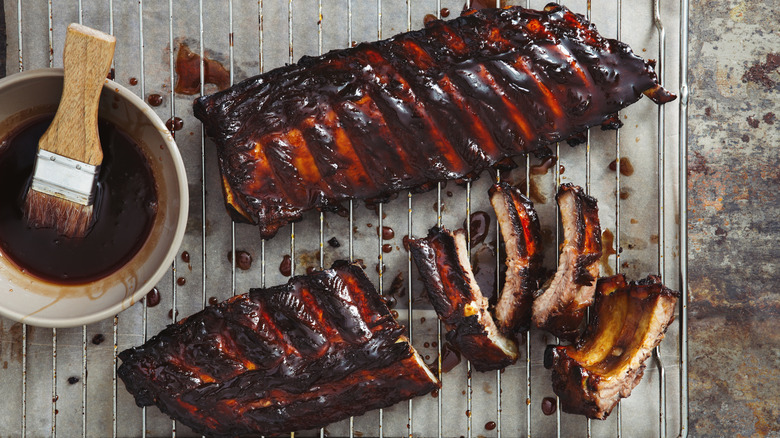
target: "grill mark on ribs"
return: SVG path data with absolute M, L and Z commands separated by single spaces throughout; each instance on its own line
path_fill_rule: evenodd
M 558 269 L 542 294 L 536 298 L 533 304 L 533 322 L 535 326 L 546 330 L 558 337 L 571 340 L 578 334 L 578 329 L 585 315 L 586 308 L 592 304 L 596 285 L 596 280 L 599 276 L 599 260 L 601 256 L 601 231 L 599 222 L 597 201 L 584 193 L 581 187 L 567 183 L 560 186 L 556 199 L 558 203 L 564 235 L 564 240 L 559 259 Z
M 419 270 L 430 301 L 448 331 L 446 335 L 447 340 L 467 358 L 478 371 L 486 371 L 504 368 L 517 360 L 518 352 L 516 343 L 500 333 L 488 309 L 488 300 L 482 294 L 473 275 L 464 230 L 451 231 L 443 228 L 434 227 L 429 230 L 428 237 L 423 239 L 410 239 L 409 245 L 412 256 Z
M 620 275 L 599 279 L 594 308 L 591 314 L 592 318 L 585 332 L 575 345 L 565 346 L 549 345 L 545 353 L 545 367 L 552 370 L 553 390 L 560 398 L 562 409 L 567 412 L 585 415 L 593 419 L 605 419 L 621 398 L 628 397 L 641 379 L 646 366 L 644 362 L 650 357 L 654 348 L 661 342 L 668 327 L 674 319 L 675 308 L 679 293 L 666 288 L 657 276 L 648 276 L 644 281 L 627 283 L 624 276 Z
M 503 286 L 495 309 L 496 319 L 500 330 L 507 335 L 515 335 L 528 330 L 531 324 L 531 313 L 534 294 L 538 288 L 544 274 L 542 263 L 541 232 L 538 217 L 531 201 L 522 194 L 520 190 L 504 182 L 493 184 L 489 192 L 491 203 L 496 213 L 506 252 L 505 264 L 507 269 Z
M 562 6 L 550 5 L 541 12 L 517 7 L 471 11 L 450 21 L 433 21 L 424 29 L 316 57 L 304 57 L 296 64 L 282 67 L 239 83 L 229 89 L 197 100 L 193 110 L 217 146 L 226 204 L 234 219 L 259 225 L 262 236 L 270 239 L 281 227 L 302 217 L 302 212 L 313 208 L 335 210 L 348 198 L 384 200 L 401 190 L 424 191 L 447 179 L 471 178 L 509 156 L 544 150 L 550 142 L 570 139 L 575 143 L 583 131 L 594 125 L 614 126 L 613 114 L 646 94 L 659 104 L 675 98 L 658 85 L 652 62 L 642 60 L 623 43 L 600 36 L 592 24 Z
M 170 326 L 141 346 L 123 351 L 119 356 L 122 361 L 117 373 L 140 406 L 157 405 L 162 411 L 201 434 L 216 436 L 266 435 L 321 427 L 329 423 L 430 392 L 440 385 L 404 335 L 405 328 L 397 323 L 361 268 L 345 262 L 336 262 L 331 269 L 293 278 L 285 285 L 251 291 L 206 309 Z

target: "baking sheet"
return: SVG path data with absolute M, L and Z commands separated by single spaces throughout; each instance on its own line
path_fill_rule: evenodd
M 463 6 L 463 1 L 408 0 L 351 1 L 346 0 L 244 1 L 152 1 L 70 0 L 53 2 L 5 2 L 9 33 L 8 65 L 30 69 L 60 66 L 66 24 L 80 22 L 118 36 L 115 63 L 115 79 L 143 97 L 160 93 L 164 103 L 155 109 L 162 120 L 180 116 L 185 125 L 175 136 L 186 165 L 190 187 L 190 216 L 182 250 L 190 254 L 190 263 L 173 259 L 170 273 L 157 285 L 163 299 L 158 306 L 145 309 L 140 303 L 111 319 L 82 328 L 56 330 L 27 327 L 25 343 L 21 325 L 0 319 L 0 389 L 0 436 L 28 435 L 151 436 L 192 435 L 188 428 L 175 424 L 155 408 L 140 410 L 114 374 L 115 352 L 138 345 L 173 321 L 168 316 L 175 303 L 179 318 L 197 312 L 211 296 L 221 300 L 260 285 L 273 285 L 286 281 L 279 268 L 285 255 L 293 254 L 295 275 L 320 265 L 320 243 L 322 237 L 324 265 L 350 256 L 350 234 L 354 259 L 363 259 L 368 274 L 384 292 L 400 272 L 406 291 L 395 306 L 401 320 L 410 327 L 414 345 L 429 362 L 435 361 L 439 341 L 436 320 L 401 242 L 405 235 L 422 236 L 437 222 L 437 190 L 409 198 L 406 193 L 382 206 L 382 224 L 393 228 L 396 237 L 383 242 L 376 238 L 380 215 L 355 201 L 352 220 L 326 212 L 320 233 L 320 214 L 310 211 L 300 223 L 282 229 L 275 238 L 262 243 L 255 227 L 231 223 L 223 207 L 214 149 L 190 110 L 194 96 L 172 95 L 172 62 L 181 43 L 222 63 L 237 81 L 306 56 L 420 27 L 424 16 L 448 7 L 453 18 Z M 617 436 L 660 436 L 661 396 L 665 402 L 666 435 L 676 435 L 681 428 L 679 323 L 673 323 L 661 348 L 666 390 L 662 391 L 659 363 L 650 361 L 641 384 L 606 421 L 587 422 L 584 417 L 565 414 L 546 416 L 540 411 L 542 398 L 553 396 L 548 371 L 542 367 L 543 346 L 556 340 L 541 331 L 530 332 L 530 361 L 525 357 L 502 373 L 471 373 L 471 383 L 465 362 L 444 375 L 438 398 L 427 396 L 383 410 L 382 416 L 376 411 L 325 427 L 328 436 L 408 436 L 544 436 Z M 661 271 L 668 286 L 678 288 L 678 115 L 676 103 L 665 106 L 663 234 L 659 230 L 659 109 L 646 98 L 619 114 L 625 125 L 618 133 L 593 129 L 590 135 L 590 166 L 586 165 L 586 148 L 560 145 L 559 167 L 530 178 L 546 202 L 535 202 L 547 236 L 545 266 L 555 268 L 557 224 L 554 194 L 557 181 L 587 185 L 599 200 L 602 229 L 620 230 L 618 249 L 623 251 L 607 260 L 609 268 L 635 279 Z M 652 22 L 652 2 L 592 1 L 591 16 L 603 35 L 617 37 L 619 6 L 621 38 L 644 57 L 658 58 L 658 31 Z M 469 211 L 486 211 L 492 216 L 488 244 L 496 240 L 495 220 L 486 195 L 493 177 L 486 173 L 468 189 L 450 182 L 441 189 L 444 226 L 460 228 Z M 676 92 L 679 61 L 679 5 L 664 1 L 660 11 L 666 29 L 665 87 Z M 615 173 L 608 169 L 619 145 L 621 156 L 629 158 L 636 172 L 621 176 L 618 194 Z M 248 271 L 235 270 L 226 256 L 234 248 L 250 252 L 255 262 Z M 472 250 L 484 266 L 497 263 L 490 251 L 477 244 Z M 526 160 L 518 158 L 519 168 L 500 177 L 518 182 L 525 180 Z M 590 0 L 564 2 L 571 9 L 585 14 Z M 380 277 L 376 269 L 380 253 L 386 269 Z M 107 340 L 97 345 L 90 341 L 100 333 Z M 341 242 L 337 249 L 326 242 L 334 236 Z M 547 1 L 530 1 L 530 7 L 542 8 Z M 390 253 L 380 252 L 384 242 L 393 245 Z M 308 431 L 298 436 L 317 435 L 320 431 Z

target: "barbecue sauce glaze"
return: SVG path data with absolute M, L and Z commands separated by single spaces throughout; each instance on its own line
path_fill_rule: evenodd
M 49 125 L 53 116 L 47 115 L 30 120 L 0 141 L 0 241 L 0 256 L 6 257 L 21 269 L 43 280 L 60 284 L 79 284 L 97 280 L 115 272 L 136 254 L 148 237 L 157 211 L 157 195 L 155 183 L 147 160 L 132 139 L 118 128 L 104 120 L 99 121 L 100 142 L 104 153 L 104 159 L 99 173 L 95 207 L 95 223 L 88 235 L 82 239 L 70 239 L 59 236 L 53 229 L 35 229 L 28 227 L 22 216 L 22 205 L 32 176 L 38 141 Z

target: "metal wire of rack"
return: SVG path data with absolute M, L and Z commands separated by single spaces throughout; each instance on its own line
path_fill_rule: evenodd
M 214 153 L 190 110 L 190 97 L 175 93 L 175 50 L 183 44 L 196 45 L 200 58 L 200 94 L 206 94 L 204 59 L 209 56 L 229 65 L 230 83 L 292 61 L 301 54 L 312 55 L 419 27 L 426 13 L 440 18 L 463 7 L 463 0 L 377 0 L 374 4 L 349 0 L 281 0 L 190 2 L 88 0 L 44 1 L 19 0 L 5 3 L 8 17 L 16 16 L 16 33 L 9 37 L 9 45 L 17 48 L 19 70 L 57 66 L 61 57 L 64 29 L 68 22 L 80 22 L 119 36 L 114 70 L 117 80 L 137 79 L 136 91 L 142 98 L 153 92 L 164 95 L 168 104 L 155 109 L 162 119 L 181 117 L 187 129 L 177 133 L 177 142 L 185 158 L 194 205 L 182 250 L 199 254 L 199 263 L 172 259 L 170 273 L 157 287 L 164 300 L 156 309 L 144 301 L 110 320 L 74 329 L 42 329 L 0 320 L 0 385 L 5 396 L 0 401 L 0 436 L 57 436 L 97 436 L 161 436 L 192 435 L 155 409 L 138 409 L 116 378 L 117 352 L 141 343 L 169 323 L 204 308 L 210 295 L 221 300 L 256 286 L 283 282 L 288 274 L 267 269 L 289 257 L 290 275 L 300 274 L 308 267 L 323 267 L 336 258 L 376 260 L 376 285 L 384 292 L 388 275 L 402 275 L 406 300 L 395 308 L 417 350 L 442 367 L 442 326 L 423 299 L 408 252 L 398 245 L 402 237 L 383 238 L 385 226 L 417 236 L 434 224 L 456 228 L 480 207 L 490 212 L 483 194 L 493 179 L 485 177 L 462 188 L 439 184 L 437 190 L 423 194 L 406 193 L 369 211 L 350 201 L 347 219 L 331 213 L 316 213 L 291 226 L 287 243 L 282 234 L 269 241 L 259 239 L 254 229 L 231 222 L 223 212 Z M 541 174 L 528 156 L 513 172 L 496 172 L 495 177 L 525 184 L 526 194 L 536 198 L 540 216 L 548 224 L 557 224 L 557 206 L 544 202 L 564 180 L 581 184 L 601 201 L 602 227 L 614 227 L 615 254 L 608 259 L 609 270 L 637 276 L 657 272 L 682 294 L 678 319 L 655 354 L 642 383 L 606 422 L 594 422 L 556 411 L 554 418 L 544 416 L 534 403 L 552 394 L 548 372 L 541 367 L 542 345 L 558 341 L 536 330 L 525 336 L 525 360 L 502 372 L 473 374 L 468 362 L 439 375 L 444 387 L 433 397 L 424 397 L 299 435 L 342 436 L 648 436 L 687 435 L 687 319 L 686 214 L 687 40 L 688 0 L 667 4 L 654 0 L 624 9 L 621 1 L 570 0 L 562 3 L 594 20 L 603 34 L 623 40 L 657 58 L 659 75 L 667 88 L 680 90 L 679 108 L 638 104 L 620 113 L 627 126 L 613 133 L 588 132 L 585 148 L 570 149 L 555 145 L 557 159 L 551 177 Z M 260 266 L 245 272 L 235 269 L 238 250 L 252 251 Z M 557 225 L 549 229 L 548 265 L 557 259 L 560 231 Z M 655 163 L 631 176 L 626 170 L 627 159 Z M 491 280 L 500 286 L 500 256 L 487 257 L 495 267 Z M 347 238 L 346 248 L 325 244 L 327 236 Z M 523 6 L 541 8 L 545 1 L 520 0 Z M 470 249 L 477 259 L 485 252 L 482 246 Z M 99 343 L 101 333 L 111 333 L 110 343 Z M 680 70 L 677 78 L 666 75 L 671 66 Z M 612 143 L 615 155 L 600 153 Z M 604 170 L 613 159 L 615 172 Z M 644 240 L 639 232 L 657 233 Z M 430 219 L 432 201 L 436 218 Z

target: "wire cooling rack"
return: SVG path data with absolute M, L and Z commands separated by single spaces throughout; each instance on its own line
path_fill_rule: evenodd
M 542 399 L 553 396 L 549 373 L 542 365 L 544 346 L 558 341 L 545 333 L 533 330 L 526 335 L 521 361 L 501 372 L 477 373 L 465 362 L 440 375 L 444 387 L 437 393 L 327 426 L 323 430 L 298 432 L 299 436 L 567 436 L 687 436 L 686 299 L 686 124 L 687 2 L 600 0 L 564 1 L 565 6 L 594 20 L 603 35 L 628 42 L 642 57 L 657 59 L 662 84 L 681 95 L 678 101 L 660 108 L 644 99 L 619 114 L 625 126 L 617 131 L 591 130 L 585 146 L 554 145 L 557 162 L 541 165 L 531 158 L 519 158 L 517 170 L 489 175 L 463 187 L 450 182 L 424 194 L 401 193 L 397 199 L 370 209 L 357 202 L 350 204 L 349 217 L 313 212 L 265 242 L 254 227 L 232 223 L 223 208 L 214 148 L 190 110 L 193 97 L 174 93 L 176 56 L 185 44 L 196 53 L 224 64 L 231 83 L 308 56 L 422 27 L 425 16 L 455 16 L 464 7 L 463 1 L 435 0 L 222 0 L 216 1 L 6 0 L 5 11 L 8 28 L 8 71 L 61 66 L 65 27 L 75 21 L 117 35 L 114 77 L 144 98 L 158 93 L 163 103 L 154 109 L 163 120 L 180 117 L 184 128 L 175 134 L 188 171 L 191 199 L 190 216 L 181 256 L 171 261 L 170 273 L 157 285 L 162 301 L 155 307 L 144 301 L 109 320 L 74 329 L 42 329 L 0 319 L 0 436 L 189 436 L 193 433 L 153 408 L 139 409 L 116 377 L 117 352 L 138 345 L 173 321 L 201 310 L 211 298 L 221 300 L 254 287 L 287 281 L 279 266 L 289 261 L 291 274 L 301 274 L 311 267 L 327 267 L 335 259 L 361 260 L 380 291 L 395 293 L 396 309 L 416 348 L 430 363 L 437 362 L 442 346 L 442 328 L 426 300 L 402 240 L 405 235 L 420 236 L 437 223 L 456 229 L 477 210 L 490 213 L 489 238 L 470 249 L 485 291 L 501 280 L 493 248 L 500 237 L 486 194 L 495 177 L 523 185 L 535 201 L 546 237 L 545 266 L 554 269 L 561 236 L 553 194 L 561 181 L 579 184 L 600 201 L 601 227 L 614 235 L 614 253 L 602 262 L 602 273 L 623 272 L 633 279 L 660 272 L 666 284 L 682 292 L 680 311 L 632 396 L 622 401 L 605 422 L 559 412 L 545 416 L 541 409 Z M 249 270 L 236 269 L 234 252 L 247 251 L 255 261 Z M 517 0 L 516 4 L 541 9 L 546 2 Z M 209 84 L 200 86 L 201 95 L 215 91 Z

